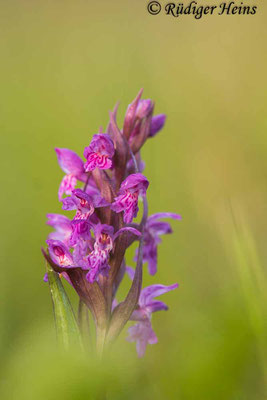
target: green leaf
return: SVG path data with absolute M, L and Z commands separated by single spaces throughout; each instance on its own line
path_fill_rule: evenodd
M 48 264 L 46 265 L 47 271 L 49 284 L 52 300 L 54 312 L 55 321 L 58 339 L 62 346 L 66 349 L 70 348 L 71 345 L 82 345 L 80 332 L 73 311 L 71 304 L 60 279 L 57 273 L 54 272 L 51 266 Z
M 80 299 L 79 301 L 78 314 L 78 322 L 80 329 L 81 334 L 83 341 L 84 347 L 85 349 L 90 348 L 92 348 L 92 333 L 90 327 L 90 322 L 89 317 L 88 308 L 84 302 Z

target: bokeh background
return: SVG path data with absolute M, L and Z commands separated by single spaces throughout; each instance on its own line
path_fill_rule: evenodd
M 130 1 L 56 0 L 0 0 L 0 69 L 1 195 L 0 364 L 0 399 L 103 399 L 103 386 L 108 386 L 108 399 L 249 400 L 262 400 L 266 398 L 266 316 L 267 198 L 266 41 L 266 3 L 257 0 L 258 12 L 253 16 L 208 16 L 196 21 L 192 16 L 172 18 L 162 14 L 153 17 L 147 13 L 145 0 Z M 149 198 L 150 212 L 170 211 L 182 214 L 184 220 L 173 223 L 174 234 L 164 238 L 159 250 L 159 271 L 156 277 L 145 276 L 145 283 L 180 283 L 179 289 L 164 296 L 171 310 L 154 315 L 153 324 L 160 343 L 148 347 L 144 360 L 137 360 L 134 344 L 125 342 L 126 330 L 122 334 L 105 364 L 100 366 L 87 354 L 83 357 L 75 349 L 69 354 L 60 353 L 56 342 L 51 302 L 48 287 L 42 281 L 45 267 L 40 250 L 50 229 L 45 224 L 47 212 L 60 212 L 56 191 L 62 176 L 53 150 L 55 146 L 71 148 L 80 154 L 101 125 L 106 126 L 110 109 L 120 100 L 119 120 L 121 124 L 126 107 L 142 86 L 145 90 L 144 96 L 156 100 L 156 111 L 168 114 L 166 128 L 154 139 L 146 143 L 142 154 L 146 164 L 146 175 L 150 179 Z

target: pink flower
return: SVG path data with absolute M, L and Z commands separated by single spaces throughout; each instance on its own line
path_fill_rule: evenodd
M 137 217 L 138 209 L 138 199 L 139 195 L 145 196 L 149 183 L 146 177 L 140 173 L 135 173 L 137 174 L 132 174 L 127 177 L 122 183 L 119 191 L 119 195 L 115 199 L 114 203 L 112 204 L 111 209 L 117 213 L 124 211 L 124 222 L 128 224 L 132 222 L 133 218 Z
M 49 253 L 52 260 L 52 261 L 60 267 L 73 267 L 73 257 L 64 243 L 58 240 L 53 240 L 49 239 L 47 241 Z
M 110 254 L 112 251 L 114 246 L 114 242 L 118 237 L 121 234 L 126 231 L 128 231 L 137 236 L 140 236 L 140 232 L 135 229 L 136 228 L 126 227 L 121 229 L 114 234 L 114 229 L 112 226 L 104 224 L 96 224 L 98 225 L 93 225 L 93 229 L 95 237 L 94 247 L 93 251 L 89 254 L 87 259 L 88 263 L 89 271 L 86 277 L 89 282 L 94 282 L 100 273 L 106 275 L 110 267 L 108 263 Z
M 86 220 L 94 213 L 95 208 L 107 206 L 109 204 L 99 195 L 90 195 L 80 189 L 74 189 L 72 193 L 71 197 L 64 198 L 62 202 L 62 206 L 63 210 L 77 210 L 76 214 L 73 220 L 78 222 Z
M 86 177 L 84 173 L 83 162 L 81 158 L 74 152 L 68 149 L 62 148 L 55 148 L 56 153 L 58 158 L 58 162 L 61 168 L 66 174 L 63 178 L 59 188 L 58 195 L 60 202 L 64 194 L 70 195 L 76 186 L 78 180 L 85 181 Z
M 143 260 L 144 264 L 146 261 L 148 264 L 148 268 L 150 275 L 155 275 L 157 271 L 157 248 L 161 241 L 161 235 L 168 234 L 172 233 L 172 229 L 169 223 L 164 221 L 160 221 L 160 219 L 167 218 L 175 219 L 176 220 L 180 220 L 181 216 L 177 214 L 172 213 L 168 213 L 159 213 L 152 215 L 148 218 L 145 226 L 144 235 Z M 137 258 L 136 254 L 135 261 Z
M 136 309 L 131 316 L 131 320 L 138 321 L 138 323 L 128 329 L 129 335 L 127 340 L 131 342 L 136 342 L 136 347 L 139 358 L 143 356 L 145 352 L 147 344 L 153 344 L 157 343 L 157 338 L 152 328 L 151 321 L 152 313 L 162 310 L 168 310 L 167 306 L 164 302 L 153 299 L 159 296 L 172 290 L 177 288 L 179 284 L 175 284 L 168 286 L 159 284 L 155 284 L 147 287 L 142 290 L 139 299 L 138 305 Z M 130 276 L 133 280 L 134 271 L 131 267 L 127 267 L 127 272 Z
M 68 245 L 70 239 L 72 234 L 73 229 L 72 228 L 72 224 L 70 219 L 63 215 L 57 214 L 47 214 L 47 224 L 51 226 L 55 229 L 55 231 L 50 233 L 48 237 L 48 239 L 57 240 L 61 241 L 65 244 Z
M 115 152 L 114 145 L 112 140 L 108 134 L 95 134 L 89 146 L 85 148 L 84 152 L 84 156 L 87 160 L 84 166 L 85 171 L 92 171 L 97 168 L 102 169 L 110 169 L 112 166 L 112 158 Z

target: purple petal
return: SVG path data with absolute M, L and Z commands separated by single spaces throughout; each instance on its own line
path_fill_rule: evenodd
M 86 221 L 82 221 L 74 220 L 72 223 L 72 232 L 69 241 L 69 245 L 73 247 L 74 246 L 78 244 L 85 243 L 87 243 L 87 248 L 90 243 L 91 240 L 90 227 L 89 223 Z M 74 251 L 73 254 L 74 259 L 75 259 L 74 255 Z
M 164 114 L 160 114 L 158 115 L 154 115 L 156 116 L 152 117 L 150 129 L 149 137 L 154 137 L 163 127 L 165 123 L 166 117 L 166 115 Z
M 71 222 L 66 216 L 60 214 L 50 213 L 48 214 L 47 215 L 47 220 L 48 218 L 47 224 L 55 228 L 60 227 L 70 226 Z
M 134 194 L 130 193 L 126 193 L 119 196 L 114 199 L 114 203 L 112 203 L 111 208 L 111 210 L 115 211 L 117 213 L 124 211 L 124 215 L 123 219 L 126 224 L 130 224 L 132 221 L 137 215 L 139 209 L 138 208 L 138 198 L 139 197 Z
M 158 311 L 164 310 L 168 310 L 168 306 L 163 302 L 154 300 L 150 303 L 146 305 L 146 310 L 150 313 L 152 313 Z
M 102 155 L 106 155 L 111 158 L 112 157 L 113 157 L 115 151 L 113 142 L 109 134 L 95 134 L 89 146 L 85 148 L 84 153 L 84 157 L 87 159 L 90 154 L 93 153 L 98 153 Z
M 139 323 L 129 328 L 128 333 L 129 331 L 129 335 L 126 339 L 130 342 L 132 342 L 136 341 L 136 347 L 138 355 L 138 357 L 143 357 L 146 349 L 147 344 L 153 344 L 157 343 L 157 338 L 152 328 L 151 324 L 152 323 L 148 320 L 140 322 Z
M 148 318 L 147 311 L 141 308 L 137 308 L 139 309 L 134 310 L 132 314 L 131 315 L 130 320 L 133 321 L 139 321 L 137 322 L 146 321 Z
M 91 203 L 92 199 L 91 201 L 91 196 L 87 193 L 80 189 L 76 189 L 72 191 L 73 195 L 79 199 L 82 199 L 88 202 L 89 203 Z
M 78 210 L 74 219 L 79 220 L 87 219 L 89 216 L 93 214 L 94 210 L 93 202 L 92 199 L 87 193 L 80 189 L 74 189 L 72 193 L 72 197 L 76 205 L 77 210 Z
M 93 197 L 101 194 L 99 190 L 96 186 L 95 182 L 91 176 L 88 181 L 87 183 L 85 192 L 91 197 Z
M 124 213 L 123 220 L 125 224 L 130 224 L 132 221 L 137 215 L 139 209 L 136 202 L 130 208 L 125 210 Z
M 144 253 L 143 260 L 148 263 L 148 270 L 150 275 L 155 275 L 157 271 L 157 246 L 150 247 L 149 252 L 148 252 L 146 247 L 144 245 Z
M 123 227 L 125 228 L 121 228 L 119 231 L 118 230 L 115 234 L 113 239 L 115 240 L 118 236 L 124 232 L 129 232 L 139 237 L 140 235 L 141 237 L 141 232 L 136 229 L 132 227 Z
M 135 217 L 137 216 L 138 210 L 138 197 L 127 193 L 127 194 L 119 196 L 115 198 L 115 202 L 111 205 L 111 209 L 118 213 L 119 212 L 124 211 L 124 221 L 126 224 L 130 224 Z
M 87 269 L 88 271 L 88 264 L 85 258 L 87 254 L 88 249 L 88 245 L 87 242 L 78 238 L 77 238 L 75 246 L 74 245 L 73 257 L 75 264 L 84 269 Z
M 146 228 L 153 232 L 153 234 L 155 237 L 155 239 L 159 239 L 157 237 L 160 235 L 172 233 L 172 229 L 169 223 L 164 221 L 150 220 L 151 221 L 147 221 Z M 158 240 L 155 241 L 158 242 Z M 160 239 L 159 242 L 161 241 Z
M 158 339 L 153 330 L 152 331 L 148 340 L 148 343 L 152 345 L 152 344 L 156 344 L 158 341 Z
M 139 303 L 141 307 L 144 307 L 151 302 L 154 298 L 159 296 L 172 290 L 178 288 L 178 284 L 174 284 L 169 286 L 162 285 L 160 284 L 156 284 L 147 287 L 142 290 L 140 296 Z
M 77 183 L 77 179 L 75 175 L 71 174 L 67 175 L 65 175 L 62 180 L 59 187 L 58 194 L 59 201 L 61 201 L 63 197 L 64 194 L 71 195 L 72 192 L 75 188 Z
M 93 226 L 95 237 L 94 250 L 90 252 L 87 258 L 88 265 L 89 271 L 87 275 L 86 274 L 86 279 L 91 283 L 97 280 L 99 274 L 107 276 L 110 267 L 108 263 L 109 255 L 113 248 L 113 243 L 112 239 L 114 227 L 104 224 L 98 224 Z
M 84 172 L 82 159 L 74 152 L 71 150 L 64 148 L 55 148 L 56 154 L 57 154 L 58 162 L 62 170 L 67 174 L 72 174 L 76 176 L 76 177 L 83 173 Z
M 122 183 L 121 186 L 121 190 L 126 190 L 133 189 L 144 192 L 146 191 L 149 185 L 149 181 L 147 179 L 143 174 L 139 173 L 129 175 Z
M 93 263 L 94 263 L 91 267 L 89 262 L 90 269 L 86 276 L 86 279 L 91 283 L 92 283 L 97 280 L 97 279 L 100 273 L 101 274 L 105 276 L 107 276 L 108 270 L 109 272 L 110 267 L 107 262 L 101 262 L 101 260 L 94 260 Z
M 55 229 L 55 232 L 50 233 L 48 237 L 48 239 L 56 240 L 60 240 L 66 244 L 70 238 L 72 234 L 72 224 L 70 220 L 66 217 L 64 215 L 56 214 L 47 214 L 47 218 L 48 218 L 47 224 L 51 226 Z
M 62 201 L 62 209 L 65 210 L 73 210 L 77 209 L 77 206 L 74 196 L 72 196 L 70 197 L 64 198 Z
M 119 192 L 119 196 L 117 196 L 111 206 L 112 210 L 118 213 L 124 210 L 124 222 L 127 224 L 131 223 L 133 219 L 137 216 L 138 210 L 138 195 L 145 195 L 146 191 L 148 187 L 149 183 L 146 177 L 140 173 L 138 173 L 129 175 L 122 183 Z
M 155 275 L 157 271 L 157 246 L 153 237 L 149 237 L 149 239 L 146 239 L 145 242 L 143 249 L 143 263 L 148 263 L 148 270 L 150 275 Z M 134 259 L 136 262 L 137 256 L 137 252 Z
M 173 213 L 165 212 L 160 213 L 152 214 L 153 215 L 149 216 L 148 221 L 152 221 L 164 218 L 169 218 L 177 220 L 181 220 L 181 215 Z
M 148 342 L 144 340 L 140 339 L 138 340 L 137 341 L 136 346 L 136 350 L 139 358 L 142 358 L 144 356 L 146 349 L 147 344 Z
M 50 239 L 45 242 L 48 244 L 48 248 L 50 256 L 53 262 L 59 266 L 64 267 L 73 267 L 73 259 L 71 254 L 68 249 L 63 242 L 56 240 L 52 240 Z
M 93 229 L 96 240 L 98 240 L 103 233 L 108 235 L 113 238 L 114 228 L 111 226 L 106 224 L 102 224 L 101 223 L 94 225 L 93 224 Z

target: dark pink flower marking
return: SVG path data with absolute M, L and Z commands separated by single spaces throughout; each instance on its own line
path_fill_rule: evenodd
M 114 202 L 110 208 L 117 213 L 124 211 L 124 223 L 131 223 L 133 219 L 137 216 L 138 210 L 138 199 L 139 195 L 141 196 L 145 196 L 149 183 L 146 177 L 140 173 L 135 173 L 137 174 L 132 174 L 127 177 L 122 183 L 119 192 L 119 196 L 116 197 Z
M 90 195 L 86 193 L 80 189 L 76 189 L 72 191 L 72 196 L 70 197 L 64 198 L 62 202 L 62 206 L 63 210 L 77 210 L 76 214 L 73 221 L 86 221 L 94 212 L 95 208 L 107 206 L 109 204 L 99 195 Z
M 114 145 L 112 140 L 108 134 L 98 134 L 94 135 L 90 145 L 84 149 L 84 156 L 87 160 L 84 166 L 85 171 L 92 171 L 97 168 L 102 169 L 110 169 L 112 166 L 112 158 L 115 152 Z

